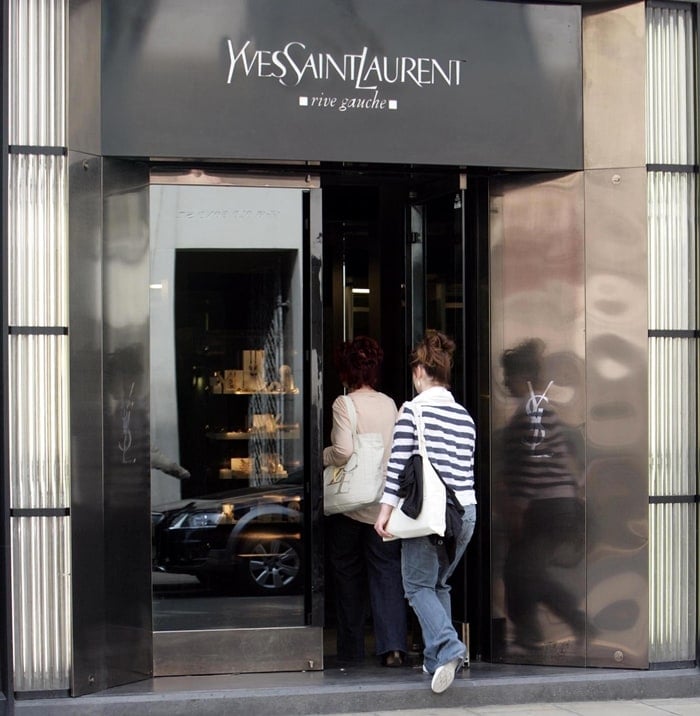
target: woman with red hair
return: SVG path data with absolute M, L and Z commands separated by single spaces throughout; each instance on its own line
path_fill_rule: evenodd
M 327 517 L 327 537 L 330 561 L 334 578 L 337 624 L 337 659 L 340 666 L 363 662 L 365 655 L 365 629 L 368 593 L 373 621 L 376 652 L 385 666 L 399 666 L 404 663 L 407 646 L 407 608 L 402 585 L 400 542 L 384 542 L 376 533 L 373 526 L 378 516 L 380 507 L 377 503 L 356 511 Z M 336 352 L 335 361 L 338 374 L 355 408 L 357 433 L 381 433 L 385 445 L 384 468 L 389 457 L 393 427 L 398 410 L 393 399 L 377 390 L 384 352 L 373 338 L 359 336 L 342 344 Z M 350 417 L 342 395 L 332 403 L 333 425 L 331 433 L 331 445 L 324 450 L 323 465 L 344 465 L 353 453 L 353 436 Z

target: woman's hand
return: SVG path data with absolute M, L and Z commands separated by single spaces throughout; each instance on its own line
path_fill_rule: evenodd
M 383 538 L 394 538 L 391 533 L 387 532 L 386 527 L 393 509 L 392 505 L 386 504 L 382 504 L 380 510 L 379 515 L 374 525 L 374 528 L 378 535 Z

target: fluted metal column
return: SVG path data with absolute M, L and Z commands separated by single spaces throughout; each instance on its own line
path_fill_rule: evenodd
M 68 366 L 66 141 L 65 137 L 66 37 L 66 0 L 10 0 L 8 23 L 9 52 L 8 91 L 8 217 L 6 261 L 7 341 L 8 350 L 6 375 L 7 461 L 10 495 L 13 670 L 15 691 L 50 692 L 68 689 L 71 663 L 70 541 L 69 530 L 70 456 L 68 433 Z
M 698 603 L 697 583 L 698 419 L 698 252 L 697 81 L 695 55 L 697 28 L 693 5 L 650 3 L 646 10 L 647 56 L 647 131 L 646 135 L 648 200 L 649 292 L 649 443 L 650 545 L 650 660 L 653 664 L 695 662 Z

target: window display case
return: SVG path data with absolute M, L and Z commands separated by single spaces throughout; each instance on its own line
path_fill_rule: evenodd
M 223 251 L 178 250 L 176 256 L 175 326 L 176 332 L 178 427 L 182 461 L 192 477 L 182 485 L 182 497 L 208 494 L 235 487 L 272 485 L 302 468 L 302 405 L 297 351 L 298 337 L 290 307 L 295 300 L 295 276 L 297 252 L 284 250 L 266 251 L 245 250 Z

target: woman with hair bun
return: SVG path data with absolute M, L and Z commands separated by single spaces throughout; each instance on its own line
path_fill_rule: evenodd
M 400 544 L 391 542 L 384 542 L 373 529 L 380 508 L 378 503 L 355 511 L 327 517 L 327 541 L 334 580 L 337 623 L 337 660 L 340 665 L 350 665 L 363 662 L 365 657 L 365 631 L 367 598 L 368 592 L 373 621 L 376 652 L 385 666 L 400 666 L 404 663 L 407 646 L 407 607 L 402 585 Z M 381 433 L 385 445 L 384 465 L 388 460 L 397 409 L 394 400 L 377 389 L 384 352 L 373 338 L 360 336 L 344 343 L 337 349 L 335 357 L 336 369 L 355 407 L 358 433 Z M 340 395 L 332 404 L 333 422 L 330 447 L 324 448 L 323 465 L 344 465 L 353 453 L 353 433 L 345 401 Z
M 429 330 L 413 350 L 410 361 L 414 388 L 419 395 L 402 405 L 393 433 L 392 444 L 382 505 L 374 528 L 381 538 L 392 538 L 386 527 L 392 511 L 399 502 L 399 478 L 412 455 L 419 454 L 417 416 L 421 419 L 428 458 L 446 485 L 454 490 L 458 511 L 463 508 L 461 521 L 448 552 L 447 541 L 434 535 L 401 540 L 403 584 L 406 596 L 420 623 L 424 642 L 423 671 L 432 675 L 431 688 L 436 694 L 445 691 L 452 683 L 466 656 L 466 646 L 459 638 L 451 620 L 450 587 L 447 582 L 465 551 L 474 531 L 476 518 L 476 500 L 474 486 L 475 425 L 467 410 L 456 401 L 449 390 L 455 343 L 441 331 Z

